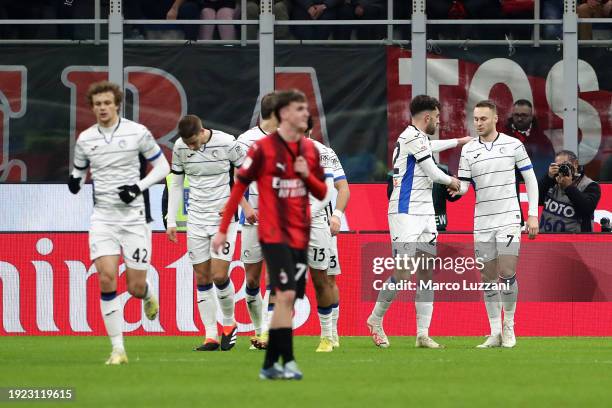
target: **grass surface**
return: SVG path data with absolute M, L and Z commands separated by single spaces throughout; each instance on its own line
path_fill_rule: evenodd
M 331 353 L 314 353 L 318 339 L 313 337 L 295 338 L 295 356 L 306 378 L 301 381 L 261 381 L 257 377 L 265 352 L 248 350 L 248 337 L 239 337 L 237 346 L 230 352 L 191 352 L 198 339 L 191 337 L 126 337 L 126 343 L 130 364 L 110 368 L 103 363 L 111 349 L 107 337 L 5 337 L 0 340 L 0 387 L 71 387 L 75 390 L 76 400 L 57 404 L 48 402 L 8 404 L 0 402 L 0 406 L 155 407 L 159 406 L 200 407 L 386 407 L 392 406 L 449 407 L 465 406 L 474 407 L 535 407 L 612 406 L 612 342 L 610 338 L 519 338 L 516 349 L 473 349 L 483 338 L 465 337 L 435 338 L 448 347 L 443 350 L 414 349 L 414 338 L 392 337 L 390 349 L 378 349 L 365 337 L 341 337 L 341 348 Z

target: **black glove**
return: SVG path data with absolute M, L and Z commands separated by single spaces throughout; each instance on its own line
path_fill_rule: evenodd
M 119 187 L 120 192 L 118 193 L 121 200 L 127 204 L 131 203 L 137 196 L 141 194 L 141 191 L 137 184 L 133 184 L 135 185 L 124 185 Z
M 76 178 L 71 175 L 70 175 L 68 183 L 68 187 L 71 193 L 73 194 L 77 194 L 80 190 L 81 186 L 80 187 L 81 177 L 77 178 Z

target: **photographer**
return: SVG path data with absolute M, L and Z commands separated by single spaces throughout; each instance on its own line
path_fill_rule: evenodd
M 539 181 L 539 203 L 544 206 L 540 224 L 540 232 L 593 232 L 594 212 L 601 196 L 600 186 L 581 172 L 576 154 L 567 150 L 563 150 L 556 154 L 555 162 L 550 164 L 547 174 Z

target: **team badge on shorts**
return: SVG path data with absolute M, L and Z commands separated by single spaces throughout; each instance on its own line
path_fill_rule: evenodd
M 249 250 L 245 250 L 243 253 L 244 256 L 246 257 L 250 256 L 250 252 Z
M 280 283 L 284 285 L 288 282 L 288 278 L 287 273 L 283 270 L 285 269 L 281 269 L 280 274 L 279 272 L 279 277 Z

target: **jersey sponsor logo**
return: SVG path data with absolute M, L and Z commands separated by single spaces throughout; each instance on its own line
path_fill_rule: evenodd
M 305 196 L 307 193 L 306 188 L 302 179 L 297 178 L 291 179 L 282 179 L 279 177 L 273 177 L 272 182 L 272 187 L 278 190 L 278 197 L 282 198 L 293 197 L 298 197 Z
M 567 218 L 571 218 L 575 217 L 576 213 L 574 207 L 566 203 L 561 203 L 557 201 L 550 198 L 546 198 L 544 205 L 544 211 L 557 215 L 562 216 Z

